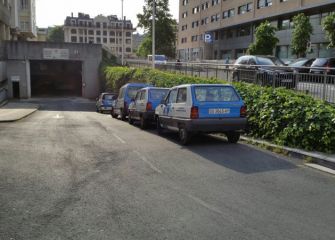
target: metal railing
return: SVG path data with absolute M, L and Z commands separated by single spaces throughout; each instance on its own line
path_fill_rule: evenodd
M 222 64 L 178 62 L 169 62 L 165 64 L 156 64 L 156 68 L 160 70 L 204 78 L 212 78 L 224 80 L 230 82 L 234 82 L 238 81 L 251 83 L 263 86 L 274 87 L 281 87 L 308 94 L 314 97 L 331 103 L 335 103 L 335 68 L 312 68 L 302 67 L 294 68 L 286 66 L 264 66 L 244 65 Z M 144 60 L 131 60 L 127 59 L 127 64 L 133 67 L 144 68 L 151 67 L 151 64 Z

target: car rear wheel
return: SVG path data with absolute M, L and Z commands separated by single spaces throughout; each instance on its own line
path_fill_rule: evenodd
M 126 114 L 125 114 L 123 109 L 120 109 L 120 113 L 121 111 L 120 116 L 121 120 L 124 121 L 126 120 Z
M 130 113 L 128 116 L 128 122 L 131 126 L 132 125 L 134 124 L 134 120 L 132 118 Z
M 234 144 L 238 142 L 240 138 L 240 133 L 236 132 L 230 132 L 226 134 L 227 138 L 229 143 L 233 143 Z
M 189 143 L 190 139 L 190 134 L 186 129 L 185 127 L 180 127 L 179 130 L 179 135 L 180 143 L 183 145 L 187 145 Z
M 111 110 L 111 115 L 113 118 L 117 118 L 118 115 L 114 113 L 114 109 Z
M 162 128 L 160 120 L 158 116 L 156 118 L 156 127 L 158 135 L 161 135 L 163 132 L 163 128 Z
M 141 129 L 147 129 L 148 125 L 147 121 L 142 115 L 140 118 L 140 125 Z

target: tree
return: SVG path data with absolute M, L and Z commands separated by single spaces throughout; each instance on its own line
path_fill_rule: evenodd
M 271 25 L 268 21 L 261 23 L 256 29 L 255 35 L 255 39 L 254 43 L 250 44 L 249 48 L 248 49 L 248 53 L 254 55 L 273 55 L 273 51 L 276 45 L 279 41 L 277 37 L 275 36 L 276 32 L 276 28 Z
M 294 54 L 298 57 L 296 58 L 305 57 L 306 55 L 308 45 L 310 41 L 310 37 L 313 32 L 313 28 L 309 20 L 309 18 L 302 13 L 300 13 L 293 18 L 293 24 L 294 28 L 292 34 L 291 47 L 293 55 Z
M 330 42 L 328 46 L 328 48 L 334 48 L 335 46 L 335 13 L 332 13 L 324 19 L 322 23 L 323 29 L 324 30 L 326 35 L 326 39 Z
M 63 26 L 54 26 L 49 32 L 47 37 L 47 41 L 50 42 L 64 42 L 64 33 Z
M 144 28 L 146 35 L 137 53 L 142 56 L 146 56 L 152 53 L 152 18 L 153 2 L 156 1 L 156 20 L 155 24 L 156 46 L 156 54 L 163 54 L 169 57 L 174 58 L 176 49 L 176 39 L 177 25 L 176 20 L 173 19 L 168 6 L 169 2 L 168 0 L 145 0 L 145 4 L 143 8 L 143 14 L 136 14 L 139 21 L 138 27 Z

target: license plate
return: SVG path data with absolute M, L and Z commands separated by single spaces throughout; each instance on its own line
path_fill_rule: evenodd
M 209 114 L 229 114 L 230 113 L 230 109 L 209 109 Z

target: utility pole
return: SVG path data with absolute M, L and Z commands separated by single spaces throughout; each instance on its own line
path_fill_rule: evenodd
M 156 10 L 156 4 L 155 0 L 153 0 L 153 5 L 152 22 L 152 67 L 154 70 L 155 66 L 155 26 Z
M 122 48 L 121 46 L 122 52 L 122 67 L 124 64 L 124 19 L 123 6 L 124 0 L 121 0 L 122 4 L 122 15 L 121 13 L 122 17 L 121 16 L 122 20 L 122 31 L 121 29 L 122 33 Z

